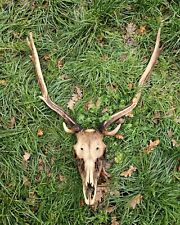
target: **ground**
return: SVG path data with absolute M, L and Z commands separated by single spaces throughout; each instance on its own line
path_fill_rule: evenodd
M 179 17 L 180 13 L 179 1 L 163 0 L 135 0 L 131 1 L 111 0 L 86 1 L 82 0 L 53 1 L 1 0 L 0 5 L 0 136 L 0 224 L 38 224 L 59 225 L 72 224 L 119 225 L 180 225 L 179 207 L 180 195 L 179 157 L 180 153 L 179 146 L 180 99 L 179 92 L 180 79 L 179 72 L 180 34 L 179 27 L 180 21 Z M 40 99 L 40 93 L 26 40 L 29 32 L 33 32 L 41 63 L 43 73 L 50 95 L 55 102 L 60 105 L 85 127 L 92 128 L 129 103 L 137 89 L 138 80 L 146 66 L 151 55 L 155 42 L 156 34 L 160 25 L 162 27 L 161 36 L 162 52 L 150 78 L 143 91 L 142 98 L 132 115 L 126 118 L 119 133 L 124 138 L 106 137 L 105 141 L 107 145 L 107 160 L 112 163 L 108 171 L 111 175 L 108 185 L 108 189 L 99 205 L 95 209 L 84 205 L 81 180 L 76 168 L 72 147 L 75 142 L 75 137 L 64 132 L 62 125 L 62 119 L 48 108 Z M 67 108 L 68 103 L 77 87 L 81 88 L 82 96 L 75 104 L 71 110 Z M 132 165 L 137 168 L 130 176 L 125 177 L 122 173 Z M 136 196 L 141 196 L 139 203 L 132 208 L 130 202 Z M 152 140 L 158 143 L 150 152 L 145 151 Z M 90 102 L 94 103 L 93 107 L 88 107 Z

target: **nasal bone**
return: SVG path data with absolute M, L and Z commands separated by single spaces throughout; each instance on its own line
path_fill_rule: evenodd
M 86 178 L 85 183 L 87 187 L 89 183 L 91 186 L 94 186 L 93 171 L 94 167 L 94 163 L 91 161 L 87 161 L 86 168 Z

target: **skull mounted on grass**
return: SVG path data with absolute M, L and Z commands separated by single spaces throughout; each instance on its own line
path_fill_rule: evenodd
M 105 171 L 104 162 L 105 156 L 106 146 L 102 138 L 107 135 L 109 136 L 113 136 L 117 133 L 120 128 L 120 123 L 113 131 L 108 131 L 107 128 L 113 123 L 119 121 L 119 119 L 123 117 L 132 111 L 136 106 L 141 96 L 141 87 L 144 85 L 154 66 L 160 53 L 160 30 L 159 28 L 157 35 L 155 47 L 150 60 L 146 68 L 139 81 L 139 89 L 129 105 L 123 109 L 110 116 L 108 120 L 103 122 L 97 129 L 84 129 L 67 113 L 59 106 L 52 102 L 48 94 L 47 88 L 43 77 L 39 60 L 38 54 L 36 48 L 34 44 L 32 33 L 31 32 L 27 40 L 32 54 L 32 60 L 34 64 L 37 76 L 39 86 L 41 90 L 42 95 L 41 99 L 45 102 L 47 106 L 57 113 L 63 118 L 65 122 L 63 124 L 64 130 L 68 133 L 75 134 L 78 142 L 74 145 L 75 157 L 77 161 L 78 169 L 80 173 L 82 181 L 85 203 L 89 205 L 93 205 L 95 201 L 97 186 L 101 173 L 105 177 L 109 176 Z

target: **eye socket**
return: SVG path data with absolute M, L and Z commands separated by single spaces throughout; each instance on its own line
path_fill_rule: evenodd
M 96 150 L 99 150 L 99 147 L 96 147 Z
M 83 150 L 84 150 L 82 146 L 80 149 Z

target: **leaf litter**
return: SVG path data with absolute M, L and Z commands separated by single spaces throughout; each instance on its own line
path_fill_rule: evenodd
M 135 209 L 138 204 L 140 204 L 140 203 L 142 200 L 143 196 L 140 194 L 138 194 L 132 198 L 128 203 L 128 204 L 131 208 Z
M 82 97 L 82 93 L 81 89 L 77 86 L 76 86 L 73 94 L 69 101 L 68 100 L 67 107 L 72 110 L 73 110 L 73 109 L 75 105 Z
M 132 175 L 137 169 L 135 166 L 131 165 L 128 170 L 123 171 L 120 175 L 124 177 L 131 177 Z
M 152 152 L 160 143 L 160 140 L 158 139 L 154 141 L 150 140 L 149 144 L 145 147 L 144 152 L 148 154 Z

